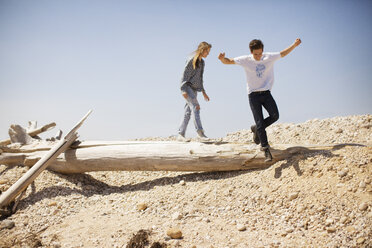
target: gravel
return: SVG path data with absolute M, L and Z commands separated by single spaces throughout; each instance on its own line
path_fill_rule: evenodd
M 331 150 L 316 151 L 298 155 L 287 160 L 278 162 L 268 168 L 245 171 L 219 172 L 95 172 L 73 175 L 63 175 L 45 170 L 27 190 L 17 208 L 17 212 L 0 223 L 0 247 L 125 247 L 134 234 L 148 229 L 149 243 L 160 242 L 172 247 L 308 247 L 371 247 L 372 233 L 372 115 L 360 115 L 308 121 L 304 123 L 277 123 L 267 129 L 271 144 L 320 144 L 342 144 Z M 0 165 L 0 190 L 5 191 L 28 169 L 22 166 L 10 166 Z M 231 142 L 252 142 L 251 130 L 241 130 L 230 134 L 220 140 Z M 139 140 L 175 140 L 172 136 L 143 138 Z

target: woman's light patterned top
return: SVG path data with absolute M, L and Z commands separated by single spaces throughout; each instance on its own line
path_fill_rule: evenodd
M 191 58 L 187 60 L 181 82 L 181 91 L 185 92 L 184 91 L 184 87 L 188 86 L 187 85 L 191 86 L 192 89 L 196 91 L 204 91 L 203 81 L 203 77 L 204 69 L 205 64 L 203 59 L 197 64 L 199 64 L 194 70 L 193 67 L 192 63 L 193 61 L 193 57 L 191 57 Z

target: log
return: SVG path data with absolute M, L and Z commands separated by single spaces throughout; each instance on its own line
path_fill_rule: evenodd
M 281 160 L 287 159 L 296 154 L 312 152 L 327 149 L 332 149 L 332 146 L 322 147 L 295 147 L 288 145 L 277 146 L 273 147 L 272 152 L 274 159 L 270 163 L 265 163 L 263 154 L 256 145 L 250 144 L 222 143 L 216 143 L 208 144 L 196 142 L 183 142 L 163 141 L 159 142 L 133 141 L 117 142 L 91 141 L 87 141 L 82 143 L 75 149 L 70 149 L 60 156 L 50 165 L 48 169 L 57 172 L 65 174 L 90 172 L 93 171 L 222 171 L 243 170 L 259 168 L 265 168 Z M 40 154 L 34 154 L 34 156 L 40 156 Z
M 55 127 L 56 125 L 56 123 L 52 122 L 54 123 L 50 123 L 46 125 L 45 125 L 42 127 L 41 128 L 26 132 L 32 137 L 34 137 L 41 133 L 42 133 L 51 129 Z M 5 139 L 7 140 L 0 141 L 0 145 L 7 145 L 11 143 L 11 140 L 9 139 Z
M 55 159 L 63 152 L 76 140 L 78 136 L 76 132 L 77 130 L 82 124 L 92 111 L 89 111 L 71 130 L 70 132 L 49 151 L 31 168 L 14 184 L 6 191 L 0 195 L 0 208 L 7 206 L 12 201 L 16 198 L 16 196 L 26 189 L 28 185 L 32 183 L 38 175 L 52 163 L 54 159 Z

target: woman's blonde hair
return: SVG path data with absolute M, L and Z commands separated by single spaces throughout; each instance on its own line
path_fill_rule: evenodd
M 212 45 L 204 41 L 198 45 L 198 46 L 197 50 L 193 52 L 194 56 L 193 57 L 193 69 L 194 69 L 198 66 L 197 63 L 201 60 L 201 56 L 204 51 L 211 48 L 212 46 Z

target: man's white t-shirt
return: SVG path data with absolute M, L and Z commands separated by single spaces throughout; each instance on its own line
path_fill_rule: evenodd
M 262 91 L 271 90 L 274 82 L 274 72 L 273 68 L 274 62 L 278 60 L 281 56 L 279 52 L 277 53 L 263 53 L 262 57 L 260 61 L 256 61 L 252 54 L 238 57 L 234 58 L 234 62 L 239 65 L 243 67 L 246 73 L 247 85 L 248 94 L 258 91 Z

